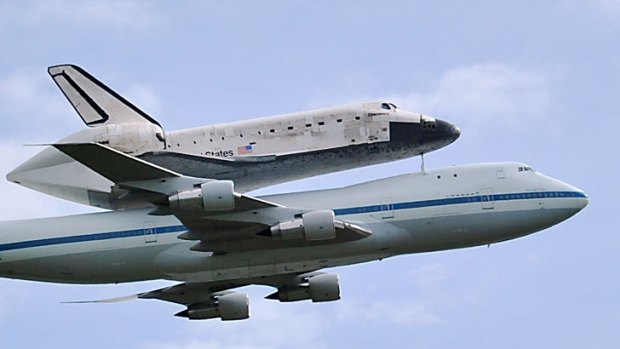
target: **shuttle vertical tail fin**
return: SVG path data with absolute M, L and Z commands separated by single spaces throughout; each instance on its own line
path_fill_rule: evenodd
M 87 126 L 91 127 L 102 125 L 129 123 L 141 123 L 139 122 L 151 123 L 161 127 L 161 125 L 154 119 L 84 70 L 76 65 L 66 64 L 48 67 L 48 72 L 52 78 Z

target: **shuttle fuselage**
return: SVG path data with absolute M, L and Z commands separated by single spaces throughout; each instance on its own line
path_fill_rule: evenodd
M 403 110 L 388 101 L 378 101 L 275 116 L 251 120 L 166 132 L 159 123 L 76 65 L 51 66 L 49 72 L 69 101 L 89 128 L 62 139 L 57 143 L 88 142 L 99 143 L 185 175 L 204 178 L 234 180 L 237 191 L 244 192 L 293 180 L 412 157 L 439 149 L 455 141 L 460 135 L 459 129 L 451 124 L 428 116 Z M 8 180 L 41 192 L 83 204 L 113 209 L 147 206 L 139 195 L 128 195 L 126 191 L 52 147 L 48 147 L 6 175 Z

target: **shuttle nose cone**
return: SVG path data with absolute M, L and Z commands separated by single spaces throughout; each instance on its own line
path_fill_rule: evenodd
M 452 143 L 460 137 L 460 129 L 454 125 L 448 122 L 436 118 L 433 122 L 422 122 L 422 142 L 429 143 L 433 150 L 439 149 Z
M 448 122 L 441 120 L 436 120 L 436 124 L 437 132 L 448 140 L 448 144 L 453 142 L 460 137 L 460 129 L 454 125 Z
M 460 129 L 451 123 L 435 118 L 422 116 L 418 122 L 390 122 L 390 140 L 393 144 L 406 147 L 408 149 L 413 151 L 415 155 L 426 153 L 442 148 L 454 142 L 460 135 Z

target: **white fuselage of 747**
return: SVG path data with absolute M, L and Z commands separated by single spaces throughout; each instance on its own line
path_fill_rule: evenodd
M 288 207 L 331 208 L 338 218 L 367 226 L 373 232 L 370 237 L 348 243 L 230 253 L 222 255 L 191 251 L 192 243 L 176 238 L 187 229 L 173 216 L 151 216 L 146 209 L 127 210 L 65 217 L 0 223 L 0 275 L 4 277 L 67 283 L 112 283 L 156 279 L 166 279 L 190 282 L 241 282 L 252 283 L 262 277 L 307 272 L 323 268 L 370 261 L 402 254 L 443 250 L 490 244 L 523 236 L 549 227 L 570 217 L 587 205 L 588 198 L 581 190 L 532 170 L 526 165 L 515 163 L 493 163 L 452 167 L 423 173 L 413 173 L 335 189 L 278 195 L 262 198 Z

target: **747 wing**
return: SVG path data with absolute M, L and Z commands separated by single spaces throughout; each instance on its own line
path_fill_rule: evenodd
M 127 190 L 129 195 L 139 196 L 153 205 L 152 215 L 163 215 L 174 214 L 185 226 L 188 230 L 178 238 L 197 241 L 191 250 L 221 253 L 337 243 L 365 238 L 370 235 L 370 231 L 363 227 L 336 219 L 333 210 L 309 210 L 301 208 L 291 208 L 235 192 L 233 182 L 228 180 L 218 180 L 186 176 L 126 154 L 109 147 L 95 143 L 54 144 L 59 150 L 113 182 L 120 188 Z

